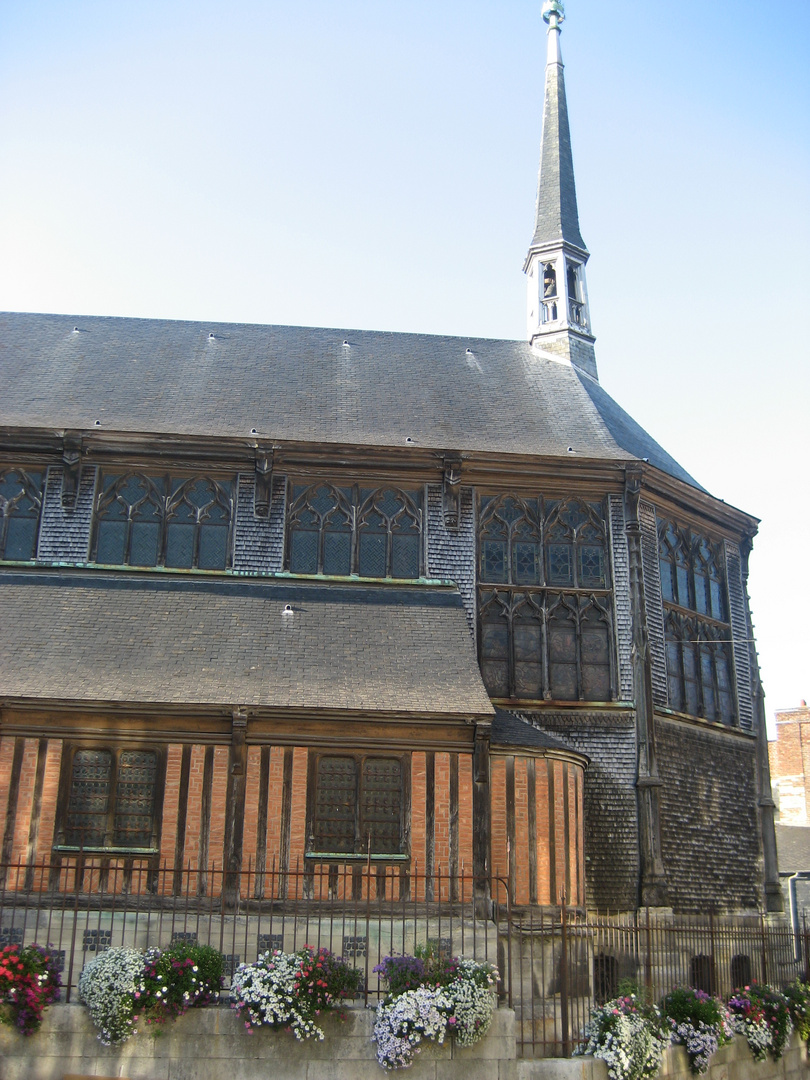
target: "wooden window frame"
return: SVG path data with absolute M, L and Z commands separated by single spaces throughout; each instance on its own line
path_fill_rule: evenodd
M 305 858 L 314 862 L 360 862 L 369 860 L 373 862 L 406 863 L 410 861 L 411 805 L 411 761 L 409 753 L 387 752 L 383 749 L 355 752 L 326 748 L 309 751 L 307 770 L 306 842 Z M 319 762 L 323 759 L 335 757 L 348 758 L 356 764 L 357 796 L 355 824 L 355 834 L 359 835 L 359 813 L 363 765 L 366 760 L 372 758 L 388 758 L 397 760 L 400 765 L 401 775 L 400 834 L 400 851 L 396 853 L 377 853 L 359 850 L 352 852 L 325 852 L 313 850 L 312 846 L 315 817 Z
M 153 857 L 159 855 L 165 787 L 167 751 L 165 745 L 133 742 L 112 742 L 105 740 L 82 740 L 63 744 L 63 749 L 56 812 L 56 824 L 54 850 L 59 853 L 73 853 L 100 854 L 127 857 Z M 67 827 L 67 816 L 72 785 L 74 760 L 77 752 L 86 750 L 110 752 L 113 760 L 108 801 L 105 845 L 78 845 L 66 843 L 64 839 Z M 114 835 L 118 776 L 120 755 L 127 751 L 146 751 L 156 753 L 156 763 L 152 810 L 151 842 L 149 847 L 129 847 L 108 843 Z

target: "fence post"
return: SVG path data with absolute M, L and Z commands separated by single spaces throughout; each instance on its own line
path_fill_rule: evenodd
M 649 905 L 646 905 L 646 924 L 645 947 L 645 992 L 648 1003 L 651 1003 L 653 999 L 652 974 L 652 943 L 651 930 L 650 909 Z
M 717 993 L 716 980 L 715 947 L 715 934 L 713 912 L 709 911 L 709 918 L 710 946 L 709 993 L 713 996 Z
M 568 987 L 568 952 L 566 903 L 564 893 L 561 899 L 561 947 L 560 970 L 560 996 L 562 1035 L 563 1056 L 567 1058 L 570 1054 L 569 1014 Z
M 808 936 L 806 911 L 803 910 L 802 914 L 803 930 L 803 940 L 804 952 L 805 968 L 803 981 L 810 979 L 810 941 Z
M 762 910 L 760 909 L 761 950 L 762 967 L 763 975 L 763 983 L 768 985 L 768 968 L 767 959 L 766 936 L 764 917 Z

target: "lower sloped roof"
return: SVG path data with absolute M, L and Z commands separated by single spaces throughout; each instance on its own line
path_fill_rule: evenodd
M 9 570 L 0 574 L 0 699 L 186 705 L 238 705 L 273 708 L 407 712 L 443 716 L 492 716 L 493 710 L 482 682 L 461 599 L 455 587 L 431 584 L 378 586 L 270 579 L 252 580 L 124 573 Z

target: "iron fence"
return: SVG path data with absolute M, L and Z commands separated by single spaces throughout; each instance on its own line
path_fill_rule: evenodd
M 516 1009 L 518 1052 L 523 1056 L 568 1056 L 579 1041 L 592 1006 L 614 997 L 626 982 L 636 983 L 655 1001 L 676 986 L 694 986 L 723 996 L 753 980 L 783 985 L 810 969 L 810 931 L 764 915 L 684 917 L 648 910 L 620 915 L 596 915 L 562 905 L 554 908 L 517 908 L 512 904 L 506 880 L 497 875 L 483 882 L 466 873 L 420 872 L 418 866 L 376 866 L 364 863 L 302 865 L 284 872 L 274 864 L 257 872 L 250 864 L 238 873 L 218 867 L 176 867 L 77 855 L 50 864 L 0 864 L 0 944 L 35 942 L 50 946 L 63 973 L 64 1000 L 75 1000 L 79 974 L 89 959 L 113 945 L 164 946 L 179 940 L 215 946 L 225 957 L 226 991 L 235 968 L 269 950 L 293 951 L 306 945 L 329 948 L 361 972 L 360 1004 L 373 1005 L 386 991 L 375 969 L 386 955 L 413 952 L 418 945 L 431 944 L 437 952 L 489 961 L 499 969 L 498 1001 Z

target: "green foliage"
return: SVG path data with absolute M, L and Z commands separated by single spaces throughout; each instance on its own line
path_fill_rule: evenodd
M 804 983 L 797 979 L 785 988 L 784 993 L 794 1028 L 804 1041 L 810 1042 L 810 984 Z
M 222 985 L 223 959 L 221 953 L 209 946 L 200 946 L 185 942 L 177 942 L 164 951 L 156 949 L 147 951 L 144 957 L 144 971 L 135 995 L 137 1014 L 135 1020 L 142 1016 L 147 1024 L 161 1023 L 180 1016 L 190 1007 L 206 1004 L 215 999 Z

